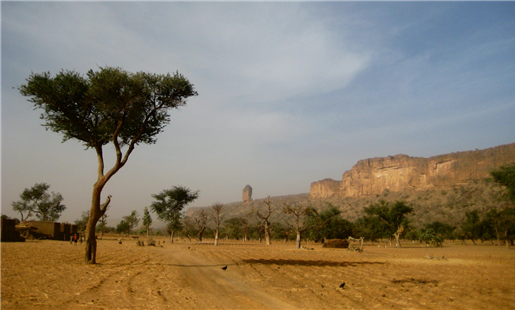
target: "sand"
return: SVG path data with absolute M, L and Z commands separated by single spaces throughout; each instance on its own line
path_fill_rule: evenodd
M 83 264 L 84 248 L 66 242 L 45 240 L 1 244 L 1 309 L 273 309 L 515 309 L 515 250 L 489 245 L 467 245 L 447 243 L 441 248 L 422 247 L 418 244 L 410 244 L 400 249 L 374 245 L 366 245 L 363 253 L 338 249 L 327 249 L 313 243 L 307 245 L 311 250 L 296 250 L 294 243 L 275 242 L 270 246 L 258 242 L 222 241 L 217 248 L 209 240 L 203 243 L 183 241 L 161 244 L 155 247 L 138 247 L 134 239 L 126 237 L 120 245 L 114 236 L 98 241 L 97 265 Z

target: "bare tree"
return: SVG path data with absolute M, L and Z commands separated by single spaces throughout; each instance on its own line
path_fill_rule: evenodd
M 268 196 L 268 197 L 264 202 L 267 207 L 267 209 L 262 213 L 258 211 L 257 210 L 256 214 L 259 218 L 263 220 L 263 225 L 262 223 L 264 230 L 266 243 L 267 245 L 271 245 L 270 226 L 269 218 L 273 212 L 272 207 L 272 202 L 270 198 L 270 196 Z
M 243 235 L 243 242 L 249 241 L 248 240 L 248 234 L 250 226 L 250 222 L 251 222 L 254 212 L 252 209 L 248 212 L 247 212 L 243 218 L 240 218 L 240 223 L 241 231 Z
M 211 215 L 215 223 L 215 238 L 214 245 L 218 247 L 219 234 L 220 226 L 223 219 L 224 215 L 220 214 L 223 208 L 223 204 L 218 203 L 213 205 L 212 208 L 213 213 Z
M 203 234 L 206 228 L 207 222 L 207 215 L 203 209 L 201 209 L 199 213 L 195 216 L 193 217 L 197 225 L 198 229 L 198 240 L 201 241 L 202 241 Z
M 296 240 L 296 248 L 300 250 L 301 244 L 301 234 L 305 231 L 323 224 L 315 220 L 315 224 L 307 225 L 304 221 L 305 216 L 310 215 L 317 212 L 311 207 L 305 207 L 298 205 L 292 206 L 284 204 L 283 212 L 286 214 L 293 215 L 294 217 L 294 221 L 295 222 L 291 223 L 285 220 L 285 222 L 292 230 L 296 232 L 297 235 Z
M 196 232 L 195 223 L 193 219 L 189 216 L 183 215 L 182 218 L 182 231 L 185 237 L 186 236 L 189 240 L 190 242 L 192 241 L 192 237 Z

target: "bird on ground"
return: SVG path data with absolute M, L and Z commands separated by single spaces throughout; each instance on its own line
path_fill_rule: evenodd
M 338 287 L 342 289 L 343 289 L 345 285 L 345 282 L 344 282 Z
M 222 267 L 223 270 L 226 270 L 227 268 L 227 266 Z

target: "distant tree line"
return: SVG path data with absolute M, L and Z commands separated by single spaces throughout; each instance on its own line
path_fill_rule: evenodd
M 363 210 L 365 215 L 352 222 L 343 218 L 338 207 L 328 203 L 325 208 L 318 210 L 311 206 L 293 205 L 284 204 L 281 211 L 277 207 L 272 207 L 272 202 L 269 198 L 264 200 L 262 206 L 243 216 L 228 218 L 221 225 L 217 224 L 215 229 L 206 224 L 206 211 L 202 210 L 196 214 L 189 216 L 182 215 L 182 228 L 180 235 L 190 238 L 197 236 L 197 241 L 203 238 L 214 238 L 216 233 L 220 239 L 227 238 L 245 241 L 251 239 L 263 241 L 269 244 L 273 241 L 295 241 L 298 248 L 302 239 L 317 242 L 322 242 L 326 239 L 346 239 L 350 237 L 362 237 L 371 242 L 385 241 L 391 245 L 401 247 L 401 241 L 417 241 L 425 245 L 442 246 L 444 240 L 460 240 L 464 242 L 469 239 L 475 244 L 478 240 L 482 242 L 488 241 L 495 242 L 499 245 L 503 242 L 508 246 L 512 245 L 515 238 L 515 164 L 503 166 L 491 172 L 492 179 L 504 187 L 505 191 L 505 196 L 511 200 L 511 205 L 499 209 L 477 210 L 466 212 L 465 217 L 458 226 L 436 221 L 426 224 L 420 228 L 413 227 L 407 216 L 413 212 L 413 207 L 402 200 L 395 201 L 391 204 L 384 200 L 371 204 Z M 275 222 L 269 222 L 270 216 L 273 212 L 283 212 L 287 216 L 283 221 Z
M 220 239 L 231 239 L 245 241 L 252 239 L 262 241 L 269 245 L 273 242 L 286 242 L 295 240 L 296 247 L 300 248 L 302 240 L 310 240 L 314 242 L 322 242 L 326 239 L 346 239 L 350 237 L 362 237 L 369 242 L 386 242 L 393 246 L 401 247 L 401 241 L 419 242 L 426 245 L 442 246 L 444 240 L 465 242 L 469 240 L 474 244 L 487 241 L 508 246 L 512 245 L 515 238 L 515 163 L 498 168 L 491 172 L 492 179 L 505 189 L 504 196 L 512 203 L 501 208 L 468 211 L 460 224 L 455 225 L 434 221 L 417 228 L 411 225 L 407 215 L 413 212 L 413 207 L 401 199 L 392 203 L 382 200 L 365 207 L 363 216 L 351 222 L 343 217 L 339 208 L 330 203 L 318 210 L 312 206 L 299 204 L 275 206 L 270 198 L 264 200 L 262 205 L 240 216 L 230 217 L 224 213 L 224 205 L 217 203 L 207 210 L 203 209 L 189 216 L 185 215 L 184 208 L 199 197 L 199 191 L 194 191 L 182 186 L 176 186 L 151 196 L 155 199 L 150 206 L 145 208 L 141 220 L 137 210 L 123 218 L 116 228 L 107 226 L 107 213 L 102 216 L 96 228 L 98 234 L 110 233 L 128 234 L 135 233 L 152 235 L 150 227 L 152 223 L 151 212 L 156 214 L 157 218 L 167 223 L 164 231 L 155 230 L 153 234 L 168 234 L 172 243 L 175 236 L 201 241 L 205 238 L 214 239 L 217 246 Z M 57 220 L 66 208 L 62 203 L 62 194 L 48 193 L 49 184 L 40 183 L 24 190 L 20 196 L 21 200 L 12 203 L 13 210 L 19 212 L 22 221 L 34 216 L 41 220 Z M 79 231 L 84 232 L 90 216 L 89 212 L 83 212 L 82 216 L 75 221 Z M 269 222 L 273 212 L 282 212 L 285 217 L 282 221 Z M 140 221 L 144 224 L 135 231 Z

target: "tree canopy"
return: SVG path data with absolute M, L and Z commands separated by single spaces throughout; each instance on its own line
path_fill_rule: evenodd
M 123 217 L 123 220 L 126 224 L 128 228 L 128 233 L 130 233 L 132 229 L 136 227 L 138 224 L 140 220 L 139 215 L 137 211 L 133 210 L 130 215 L 126 216 Z
M 168 74 L 164 75 L 141 72 L 135 73 L 130 73 L 120 68 L 108 67 L 101 67 L 99 71 L 90 70 L 85 77 L 74 71 L 63 70 L 54 77 L 48 72 L 33 74 L 27 79 L 27 84 L 19 87 L 21 94 L 30 97 L 29 101 L 34 103 L 34 107 L 44 110 L 40 117 L 45 121 L 44 126 L 51 130 L 62 134 L 65 141 L 73 138 L 82 141 L 87 148 L 98 148 L 111 142 L 120 146 L 127 145 L 132 146 L 142 143 L 151 144 L 156 142 L 156 137 L 170 121 L 168 110 L 186 105 L 186 98 L 198 95 L 191 83 L 183 76 L 177 72 L 172 75 Z
M 156 213 L 159 219 L 165 221 L 167 224 L 167 229 L 170 235 L 172 241 L 174 232 L 181 229 L 181 213 L 185 206 L 195 200 L 199 197 L 199 191 L 192 191 L 188 188 L 181 186 L 174 186 L 173 188 L 161 191 L 161 193 L 152 195 L 155 200 L 150 207 L 151 211 Z
M 54 221 L 58 220 L 62 212 L 67 208 L 62 204 L 63 198 L 61 194 L 52 192 L 50 195 L 47 191 L 50 187 L 50 185 L 43 183 L 38 183 L 29 189 L 26 188 L 20 195 L 21 200 L 16 202 L 12 202 L 13 210 L 19 212 L 21 216 L 21 221 L 27 220 L 34 214 L 40 221 Z
M 380 225 L 380 230 L 384 233 L 383 237 L 388 237 L 395 236 L 398 246 L 400 246 L 400 235 L 406 232 L 409 222 L 406 215 L 412 212 L 413 208 L 409 206 L 403 201 L 396 201 L 392 207 L 390 207 L 388 202 L 381 200 L 378 204 L 373 204 L 363 210 L 370 217 L 369 224 L 376 225 Z
M 147 206 L 146 208 L 145 206 L 144 210 L 143 219 L 142 217 L 143 225 L 145 228 L 147 234 L 147 238 L 149 236 L 149 232 L 150 226 L 152 223 L 152 219 L 150 213 Z
M 515 161 L 514 163 L 507 165 L 502 166 L 490 172 L 493 179 L 498 183 L 506 187 L 508 193 L 508 197 L 515 203 Z

